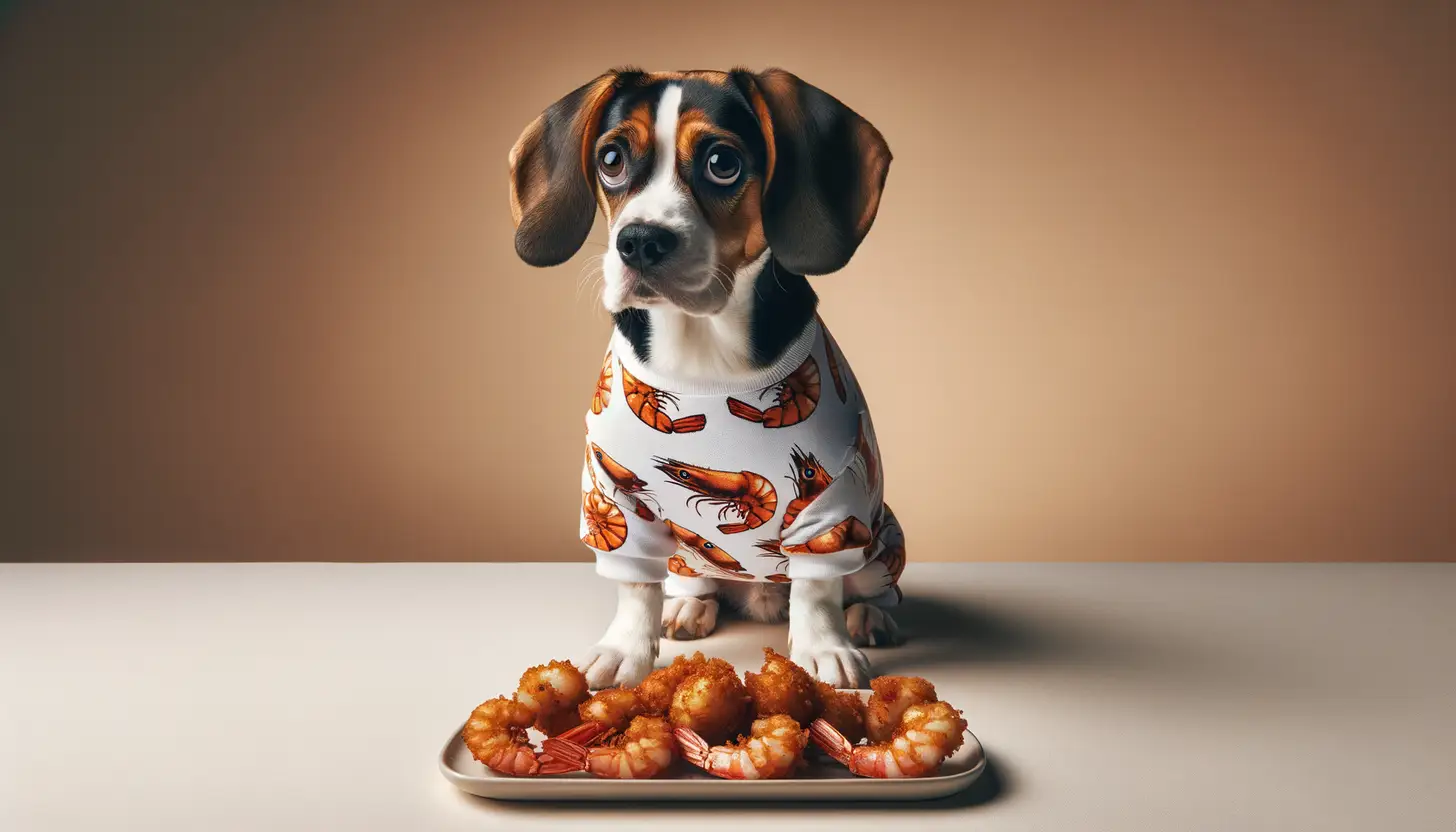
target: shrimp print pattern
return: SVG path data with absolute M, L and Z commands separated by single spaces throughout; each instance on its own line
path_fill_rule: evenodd
M 657 469 L 668 475 L 674 483 L 695 493 L 688 500 L 689 508 L 696 502 L 719 506 L 719 520 L 733 513 L 739 514 L 740 522 L 719 524 L 718 529 L 725 534 L 734 534 L 759 527 L 773 516 L 777 503 L 777 493 L 768 479 L 751 471 L 727 472 L 691 465 L 674 459 L 658 457 L 654 459 Z
M 622 379 L 626 400 L 630 409 L 642 422 L 662 433 L 689 433 L 703 430 L 706 425 L 706 415 L 700 414 L 673 419 L 664 412 L 664 404 L 680 405 L 678 396 L 643 383 L 623 368 Z
M 856 377 L 817 316 L 771 365 L 743 380 L 729 385 L 664 377 L 645 365 L 634 344 L 615 332 L 586 418 L 588 469 L 583 476 L 583 541 L 595 551 L 599 574 L 616 581 L 657 582 L 670 577 L 787 583 L 800 579 L 845 578 L 847 591 L 858 572 L 856 598 L 872 592 L 875 603 L 899 598 L 892 586 L 904 563 L 903 546 L 891 550 L 875 538 L 884 525 L 883 476 L 873 426 Z M 821 396 L 821 369 L 831 393 Z
M 609 350 L 605 356 L 591 404 L 591 413 L 600 414 L 609 405 L 611 396 L 613 378 L 612 355 Z
M 729 412 L 742 419 L 760 423 L 766 428 L 777 428 L 795 425 L 807 419 L 816 409 L 820 394 L 820 373 L 811 355 L 801 366 L 776 386 L 765 388 L 764 392 L 777 388 L 775 404 L 762 411 L 737 398 L 727 398 Z

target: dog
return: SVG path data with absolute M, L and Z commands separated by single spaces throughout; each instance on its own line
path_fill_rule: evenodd
M 587 417 L 580 531 L 601 575 L 618 583 L 618 609 L 602 637 L 579 661 L 592 688 L 635 685 L 654 667 L 660 636 L 692 640 L 714 632 L 722 598 L 759 621 L 787 620 L 791 658 L 820 680 L 838 688 L 867 687 L 870 665 L 860 647 L 896 644 L 899 630 L 888 610 L 901 600 L 898 580 L 904 564 L 904 534 L 884 501 L 879 450 L 859 383 L 817 311 L 817 297 L 805 276 L 830 274 L 848 264 L 876 217 L 892 156 L 881 132 L 839 100 L 784 70 L 652 72 L 625 68 L 609 71 L 564 96 L 528 125 L 509 153 L 510 197 L 517 255 L 534 267 L 558 266 L 582 248 L 599 208 L 611 229 L 602 265 L 602 301 L 615 323 Z

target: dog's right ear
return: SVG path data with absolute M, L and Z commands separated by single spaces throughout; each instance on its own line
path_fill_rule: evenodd
M 591 154 L 604 110 L 618 86 L 621 73 L 612 70 L 564 96 L 534 120 L 525 129 L 509 153 L 511 214 L 516 227 L 515 248 L 522 260 L 533 266 L 554 266 L 566 261 L 580 249 L 591 229 L 596 207 L 592 177 L 594 167 Z

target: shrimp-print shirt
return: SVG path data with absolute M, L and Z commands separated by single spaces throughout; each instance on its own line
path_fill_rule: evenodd
M 682 382 L 660 376 L 641 364 L 627 340 L 615 331 L 587 415 L 581 527 L 582 540 L 596 552 L 597 573 L 614 580 L 640 582 L 701 578 L 775 582 L 857 575 L 862 579 L 847 594 L 865 596 L 892 592 L 903 563 L 903 537 L 882 501 L 883 479 L 873 425 L 858 383 L 827 329 L 816 318 L 776 364 L 745 383 L 729 386 Z

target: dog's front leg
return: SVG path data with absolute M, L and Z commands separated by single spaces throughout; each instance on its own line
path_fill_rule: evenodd
M 601 639 L 578 663 L 593 690 L 619 685 L 624 687 L 635 686 L 651 671 L 658 653 L 664 595 L 662 583 L 637 583 L 623 582 L 618 584 L 618 603 L 615 615 Z
M 790 585 L 789 626 L 789 644 L 791 659 L 822 681 L 838 688 L 867 688 L 870 676 L 869 662 L 864 654 L 853 646 L 847 629 L 843 607 L 843 580 L 837 577 L 828 579 L 794 579 Z

